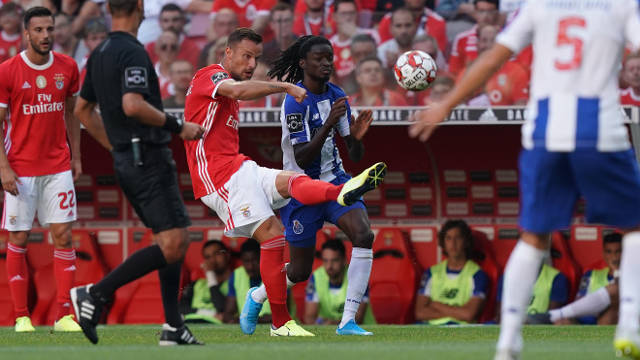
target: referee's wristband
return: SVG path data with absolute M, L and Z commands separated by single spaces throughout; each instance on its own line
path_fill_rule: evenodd
M 183 121 L 165 112 L 165 116 L 166 120 L 162 128 L 171 132 L 179 134 L 182 130 L 183 125 Z

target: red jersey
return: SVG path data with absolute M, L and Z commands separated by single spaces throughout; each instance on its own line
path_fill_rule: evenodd
M 185 147 L 195 197 L 199 198 L 215 192 L 224 185 L 248 157 L 239 153 L 239 137 L 238 133 L 239 117 L 239 101 L 226 97 L 217 95 L 218 86 L 223 82 L 231 78 L 229 73 L 219 64 L 214 64 L 199 70 L 194 77 L 187 92 L 185 107 L 185 121 L 197 123 L 205 128 L 203 138 L 197 141 L 184 141 Z
M 326 17 L 315 19 L 310 19 L 305 14 L 295 17 L 293 25 L 293 33 L 297 36 L 314 35 L 327 37 L 331 36 L 334 32 L 334 28 L 330 24 Z
M 446 32 L 446 21 L 440 15 L 429 9 L 425 9 L 424 13 L 418 20 L 418 27 L 416 35 L 420 35 L 425 33 L 435 38 L 438 44 L 439 49 L 443 52 L 446 51 L 448 42 Z M 382 43 L 393 38 L 391 34 L 391 13 L 387 13 L 380 21 L 378 29 L 380 40 Z
M 0 63 L 1 63 L 14 56 L 18 54 L 22 49 L 22 38 L 20 34 L 9 35 L 2 31 L 0 33 Z
M 455 76 L 462 72 L 470 62 L 474 60 L 477 56 L 477 25 L 472 27 L 472 28 L 457 35 L 453 43 L 453 44 L 449 61 L 449 71 Z
M 529 78 L 528 73 L 517 61 L 508 61 L 503 65 L 501 69 L 490 78 L 485 87 L 485 91 L 492 105 L 514 105 L 517 101 L 528 100 L 529 96 Z
M 182 40 L 180 44 L 179 52 L 176 59 L 179 60 L 185 60 L 191 63 L 195 70 L 198 66 L 199 57 L 201 50 L 196 41 L 185 37 L 181 35 Z M 146 50 L 153 64 L 158 61 L 158 57 L 155 50 L 156 41 L 148 43 L 145 47 L 145 51 Z
M 344 41 L 340 41 L 338 34 L 335 34 L 329 39 L 332 44 L 334 52 L 334 64 L 335 74 L 338 78 L 343 79 L 352 73 L 355 69 L 356 64 L 354 62 L 351 53 L 351 38 Z M 375 30 L 369 29 L 358 28 L 355 34 L 368 34 L 372 36 L 375 41 L 379 44 L 378 39 L 378 35 Z
M 633 88 L 631 87 L 621 90 L 621 96 L 620 101 L 622 105 L 625 105 L 640 106 L 640 93 L 635 93 Z
M 37 65 L 28 60 L 25 50 L 18 55 L 0 64 L 0 78 L 7 80 L 0 82 L 0 107 L 8 108 L 8 114 L 4 122 L 4 145 L 10 165 L 17 175 L 22 177 L 41 176 L 59 173 L 70 169 L 70 152 L 67 140 L 64 116 L 66 99 L 75 95 L 78 91 L 78 67 L 71 57 L 51 51 L 50 59 L 45 65 Z
M 275 6 L 277 0 L 215 0 L 211 11 L 212 15 L 216 13 L 223 8 L 227 8 L 233 10 L 233 12 L 237 14 L 238 22 L 238 27 L 246 27 L 250 28 L 256 18 L 261 15 L 270 15 L 270 9 Z

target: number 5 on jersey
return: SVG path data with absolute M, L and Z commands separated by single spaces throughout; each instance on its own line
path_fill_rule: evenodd
M 567 17 L 559 20 L 558 33 L 556 43 L 557 48 L 568 46 L 573 47 L 573 54 L 570 60 L 564 60 L 556 59 L 554 63 L 555 69 L 563 71 L 572 70 L 580 67 L 582 60 L 583 41 L 580 37 L 570 34 L 570 29 L 582 28 L 582 29 L 586 28 L 586 22 L 584 18 L 580 17 Z

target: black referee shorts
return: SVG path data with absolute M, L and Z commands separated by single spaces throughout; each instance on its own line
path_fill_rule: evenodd
M 166 146 L 143 146 L 143 156 L 144 165 L 140 167 L 133 165 L 133 152 L 129 150 L 112 152 L 114 160 L 114 168 L 117 179 L 123 191 L 134 209 L 146 227 L 151 228 L 153 233 L 156 233 L 175 228 L 187 228 L 191 223 L 181 196 L 178 185 L 176 165 L 170 149 Z

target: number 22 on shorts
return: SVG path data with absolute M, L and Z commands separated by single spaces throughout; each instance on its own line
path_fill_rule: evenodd
M 60 198 L 60 209 L 65 210 L 71 208 L 75 206 L 75 194 L 73 190 L 69 190 L 68 192 L 62 192 L 58 193 L 58 197 Z

